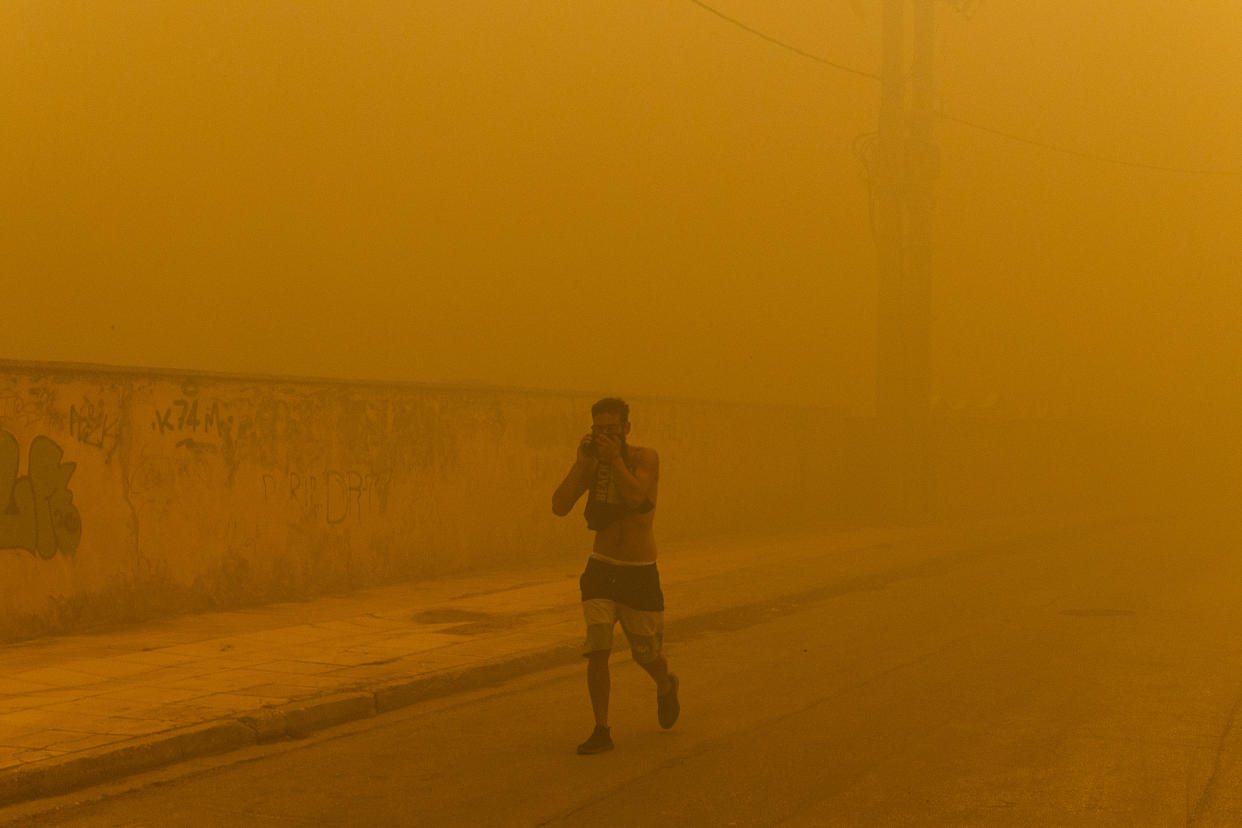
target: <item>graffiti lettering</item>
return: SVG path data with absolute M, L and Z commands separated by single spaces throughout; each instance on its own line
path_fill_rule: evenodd
M 27 401 L 19 396 L 7 395 L 0 397 L 0 425 L 16 426 L 23 428 L 28 428 L 38 423 L 40 418 L 41 408 L 37 403 Z
M 171 413 L 171 407 L 162 413 L 157 409 L 155 413 L 156 419 L 152 426 L 153 430 L 158 427 L 159 433 L 163 434 L 174 429 L 170 421 Z
M 81 520 L 68 485 L 77 463 L 62 463 L 63 450 L 47 436 L 38 436 L 30 444 L 27 474 L 19 478 L 19 446 L 12 434 L 0 429 L 0 503 L 6 504 L 0 512 L 0 548 L 24 549 L 44 559 L 51 559 L 58 550 L 67 555 L 75 554 L 81 537 Z
M 264 502 L 268 504 L 291 502 L 297 505 L 305 515 L 315 519 L 322 517 L 330 525 L 341 524 L 350 519 L 360 523 L 367 515 L 385 513 L 387 506 L 388 490 L 391 472 L 376 474 L 347 471 L 327 470 L 321 478 L 294 472 L 278 476 L 267 474 L 263 475 Z
M 98 448 L 103 448 L 106 441 L 111 441 L 114 446 L 119 436 L 119 424 L 117 418 L 109 418 L 101 401 L 95 402 L 85 398 L 81 406 L 71 405 L 69 415 L 69 426 L 70 434 L 81 443 Z
M 339 472 L 328 472 L 325 478 L 326 498 L 325 514 L 328 524 L 343 523 L 353 512 L 360 521 L 362 517 L 361 497 L 364 490 L 362 476 L 357 472 L 351 471 L 343 474 Z
M 180 409 L 180 414 L 178 420 L 178 429 L 183 431 L 188 424 L 192 430 L 196 431 L 200 421 L 197 415 L 198 409 L 198 401 L 194 400 L 188 403 L 184 400 L 176 400 L 173 405 Z
M 278 483 L 278 478 L 269 474 L 263 475 L 264 497 L 265 504 L 283 501 L 294 503 L 307 515 L 317 519 L 320 509 L 317 495 L 318 481 L 316 477 L 290 472 L 282 483 Z
M 178 399 L 163 409 L 155 408 L 151 429 L 162 435 L 168 433 L 202 435 L 214 437 L 227 442 L 231 436 L 233 417 L 222 414 L 219 402 L 212 402 L 209 407 L 204 402 L 201 418 L 199 400 Z M 191 447 L 201 447 L 203 443 L 183 441 L 177 445 L 185 445 Z

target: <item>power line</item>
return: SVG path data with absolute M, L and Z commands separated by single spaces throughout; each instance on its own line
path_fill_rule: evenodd
M 1015 134 L 957 117 L 938 112 L 939 119 L 1029 145 L 1060 153 L 1100 162 L 1171 173 L 1202 175 L 1242 176 L 1242 170 L 1236 170 L 1205 168 L 1188 168 L 1159 165 L 1111 157 L 1047 143 Z
M 832 61 L 799 48 L 769 35 L 738 20 L 699 0 L 689 0 L 694 4 L 730 23 L 768 42 L 806 58 L 839 70 L 874 80 L 881 80 L 881 75 L 865 71 Z
M 1242 170 L 1177 167 L 1140 162 L 1086 152 L 1063 146 L 1047 143 L 937 111 L 936 116 L 940 119 L 1010 140 L 1050 151 L 1100 162 L 1169 173 L 1199 175 L 1242 176 Z M 737 27 L 774 45 L 834 69 L 881 82 L 883 78 L 878 74 L 861 70 L 823 58 L 765 33 L 726 14 L 700 0 L 688 0 L 692 3 Z

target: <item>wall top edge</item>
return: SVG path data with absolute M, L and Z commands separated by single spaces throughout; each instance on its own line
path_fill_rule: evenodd
M 223 382 L 239 382 L 372 389 L 387 389 L 512 394 L 591 401 L 607 396 L 621 396 L 632 402 L 666 403 L 696 405 L 716 405 L 740 408 L 777 409 L 827 413 L 843 417 L 845 413 L 838 408 L 805 404 L 753 402 L 749 401 L 623 393 L 615 390 L 552 389 L 516 386 L 504 386 L 481 383 L 445 383 L 391 380 L 358 379 L 234 372 L 223 372 L 193 369 L 50 361 L 16 360 L 0 358 L 0 373 L 17 373 L 29 375 L 92 376 L 107 378 L 129 378 L 142 377 L 182 381 L 193 379 Z
M 0 373 L 49 374 L 68 376 L 89 375 L 104 377 L 146 377 L 177 380 L 195 379 L 228 382 L 261 382 L 265 383 L 372 388 L 394 388 L 416 390 L 433 390 L 511 392 L 575 397 L 589 396 L 589 392 L 560 391 L 545 389 L 506 387 L 481 383 L 443 383 L 391 380 L 357 379 L 335 377 L 216 371 L 197 369 L 50 361 L 0 359 Z

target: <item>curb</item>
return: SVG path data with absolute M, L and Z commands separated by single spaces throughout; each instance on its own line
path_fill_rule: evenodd
M 56 795 L 121 777 L 195 758 L 227 752 L 256 744 L 255 732 L 238 721 L 230 720 L 203 724 L 130 740 L 121 744 L 87 751 L 67 759 L 49 759 L 0 774 L 0 805 L 9 805 Z
M 376 713 L 375 697 L 372 693 L 356 692 L 329 695 L 291 703 L 278 707 L 263 709 L 254 714 L 240 717 L 235 720 L 252 731 L 256 743 L 264 744 L 286 739 L 302 738 L 318 730 L 358 719 L 373 717 Z
M 338 693 L 264 709 L 243 716 L 180 728 L 74 754 L 70 757 L 49 759 L 0 773 L 0 808 L 58 795 L 157 768 L 261 744 L 303 738 L 322 729 L 367 718 L 432 699 L 481 688 L 533 672 L 570 664 L 580 657 L 579 646 L 558 645 L 475 666 L 380 685 L 373 690 Z
M 477 689 L 533 672 L 568 665 L 581 658 L 580 645 L 559 644 L 551 647 L 527 652 L 520 655 L 467 668 L 381 685 L 372 693 L 376 712 L 387 712 L 421 702 L 465 691 Z

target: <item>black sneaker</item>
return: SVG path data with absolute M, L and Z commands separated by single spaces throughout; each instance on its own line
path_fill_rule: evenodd
M 610 735 L 610 728 L 597 725 L 589 739 L 578 746 L 577 750 L 578 754 L 595 754 L 613 749 L 614 745 Z
M 660 726 L 665 729 L 671 728 L 678 718 L 680 711 L 678 696 L 679 681 L 676 675 L 669 674 L 671 688 L 666 694 L 657 694 L 658 712 L 658 718 Z

